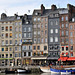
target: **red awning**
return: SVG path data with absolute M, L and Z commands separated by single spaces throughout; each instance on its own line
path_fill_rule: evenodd
M 61 57 L 57 60 L 59 61 L 62 60 L 60 61 L 65 61 L 69 58 L 67 57 Z
M 66 52 L 66 55 L 68 55 L 68 52 Z
M 64 54 L 63 52 L 62 54 Z
M 75 61 L 75 57 L 70 57 L 66 60 L 71 61 Z

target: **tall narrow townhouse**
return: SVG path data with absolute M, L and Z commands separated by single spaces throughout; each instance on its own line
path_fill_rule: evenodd
M 68 34 L 69 36 L 68 30 L 69 26 L 68 28 L 69 24 L 68 26 L 68 9 L 66 8 L 61 8 L 60 10 L 59 8 L 60 20 L 60 56 L 69 56 L 69 39 Z
M 26 13 L 23 17 L 22 22 L 22 60 L 23 60 L 22 64 L 26 65 L 27 64 L 31 64 L 32 63 L 31 59 L 32 55 L 32 15 L 27 15 Z
M 13 35 L 14 49 L 13 53 L 14 55 L 14 65 L 16 66 L 21 65 L 22 61 L 21 58 L 21 54 L 22 40 L 22 16 L 18 16 L 16 13 L 14 16 L 14 28 Z
M 13 60 L 14 62 L 14 56 L 13 51 L 14 53 L 14 48 L 13 43 L 14 45 L 13 38 L 14 33 L 13 35 L 14 27 L 14 17 L 12 16 L 8 17 L 10 16 L 8 16 L 4 13 L 1 14 L 0 25 L 0 65 L 3 66 L 8 66 L 6 65 L 13 66 L 14 64 Z
M 59 18 L 59 12 L 56 6 L 57 5 L 52 5 L 50 10 L 49 8 L 48 22 L 48 58 L 47 58 L 49 61 L 49 63 L 55 62 L 54 63 L 58 60 L 60 53 L 60 26 L 59 21 L 60 23 Z
M 48 52 L 48 18 L 45 14 L 45 8 L 42 3 L 41 7 L 41 11 L 40 9 L 38 10 L 34 10 L 33 13 L 32 17 L 33 25 L 33 39 L 32 52 L 33 56 L 32 59 L 35 64 L 42 64 L 46 63 Z

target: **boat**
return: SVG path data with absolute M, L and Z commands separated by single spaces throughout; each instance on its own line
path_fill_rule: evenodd
M 31 73 L 31 71 L 29 70 L 23 69 L 19 68 L 21 69 L 17 69 L 17 73 Z
M 15 70 L 5 70 L 5 73 L 8 74 L 14 74 L 15 72 Z
M 46 67 L 40 67 L 40 70 L 43 72 L 50 72 L 50 67 L 48 66 L 44 66 Z
M 67 68 L 59 69 L 61 68 L 58 69 L 54 68 L 50 68 L 51 72 L 51 73 L 56 74 L 62 74 L 60 75 L 65 74 L 67 74 L 68 75 L 72 73 L 73 72 L 75 72 L 75 69 L 69 68 L 71 69 L 65 69 Z

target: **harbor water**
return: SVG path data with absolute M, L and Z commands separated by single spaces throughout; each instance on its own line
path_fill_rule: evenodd
M 0 75 L 58 75 L 60 74 L 56 74 L 46 73 L 37 73 L 25 74 L 10 74 L 0 73 Z M 71 74 L 70 73 L 70 75 L 71 75 Z M 74 74 L 73 73 L 73 75 L 74 75 Z

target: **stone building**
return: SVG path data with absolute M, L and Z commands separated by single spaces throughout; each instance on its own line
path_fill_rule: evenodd
M 26 13 L 23 17 L 22 22 L 22 56 L 23 64 L 31 64 L 32 62 L 31 63 L 32 51 L 32 15 L 28 15 Z

